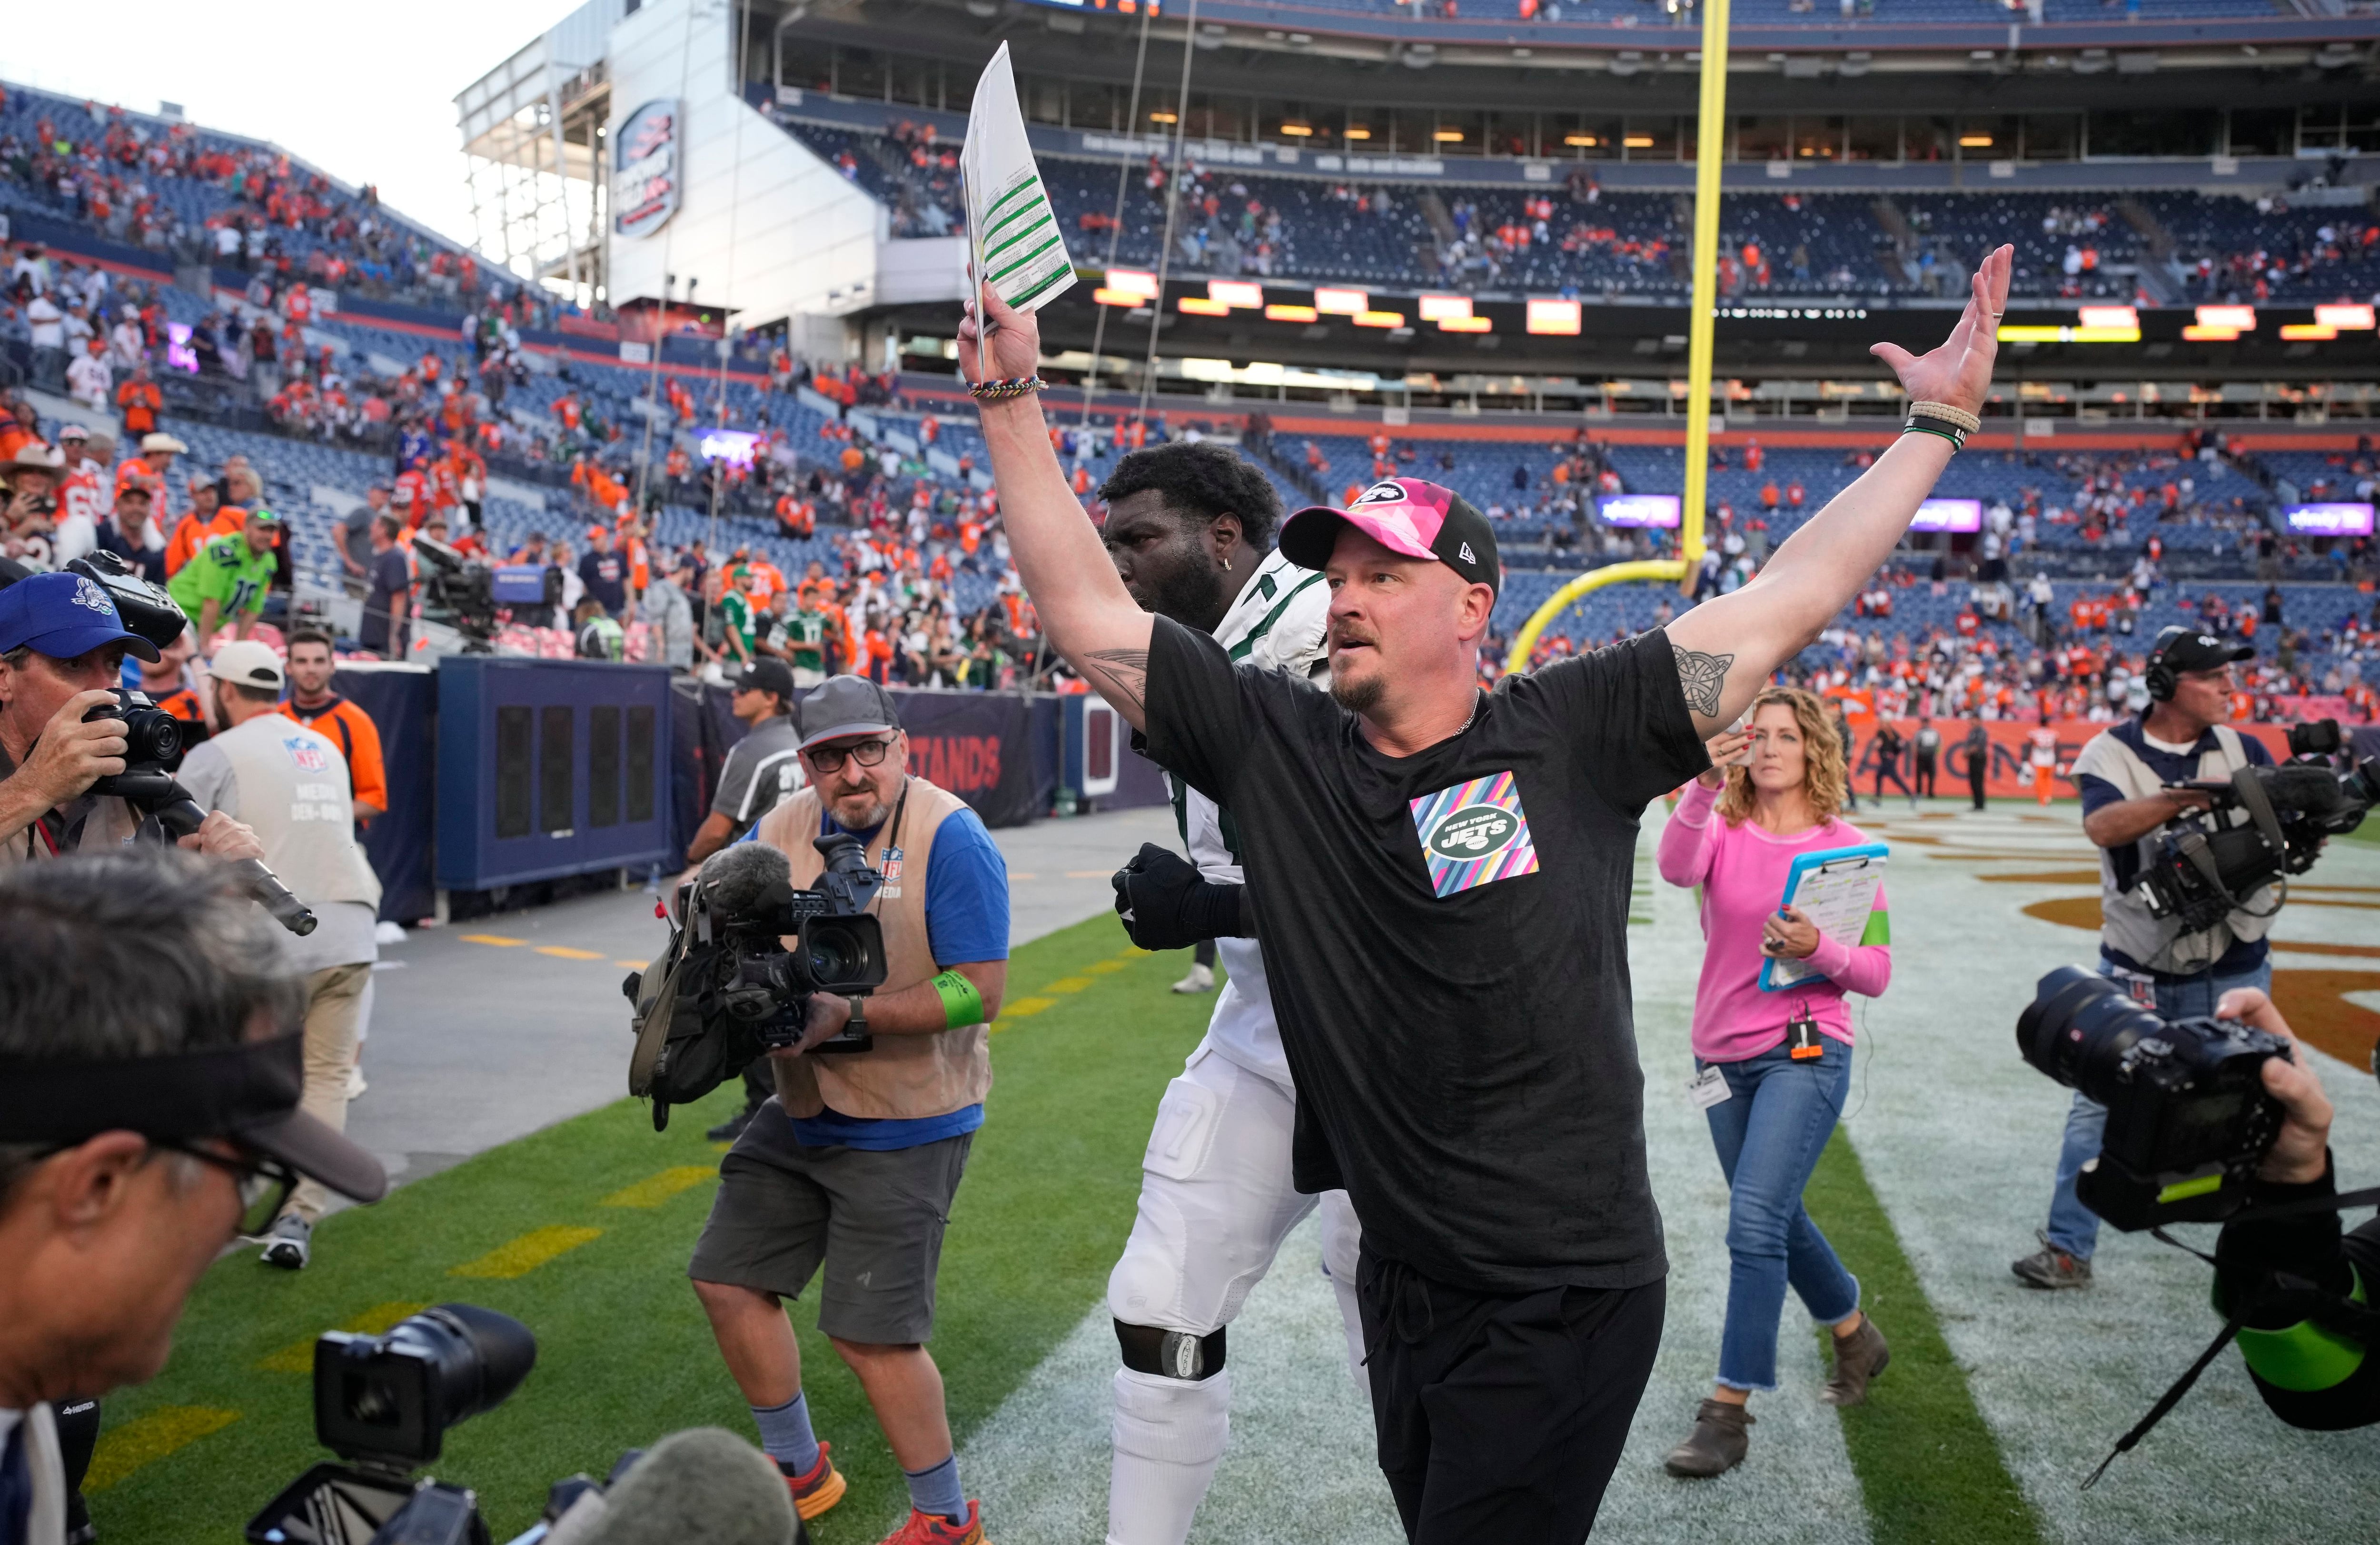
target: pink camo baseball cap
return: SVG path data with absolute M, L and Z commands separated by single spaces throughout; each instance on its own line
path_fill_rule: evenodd
M 1277 542 L 1281 553 L 1293 564 L 1318 571 L 1327 566 L 1342 527 L 1352 525 L 1391 551 L 1412 557 L 1443 562 L 1467 580 L 1500 590 L 1500 566 L 1491 526 L 1480 512 L 1451 489 L 1418 479 L 1394 478 L 1376 482 L 1345 509 L 1318 505 L 1299 510 L 1282 524 Z

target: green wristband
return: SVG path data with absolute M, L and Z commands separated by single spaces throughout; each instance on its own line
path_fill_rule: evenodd
M 931 980 L 945 1008 L 946 1028 L 957 1028 L 982 1023 L 986 1019 L 982 996 L 975 984 L 955 969 L 942 971 Z

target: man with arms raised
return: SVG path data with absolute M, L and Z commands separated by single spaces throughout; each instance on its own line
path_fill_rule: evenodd
M 971 315 L 960 331 L 1016 562 L 1055 648 L 1148 737 L 1152 757 L 1232 813 L 1298 1107 L 1292 1158 L 1299 1191 L 1347 1187 L 1365 1228 L 1358 1283 L 1381 1466 L 1414 1540 L 1577 1541 L 1588 1532 L 1651 1368 L 1661 1327 L 1666 1262 L 1646 1172 L 1624 930 L 1638 819 L 1647 802 L 1708 765 L 1701 742 L 1733 721 L 1779 663 L 1810 641 L 1892 551 L 1985 401 L 2012 252 L 2002 247 L 1977 272 L 1967 310 L 1943 347 L 1922 358 L 1876 345 L 1913 400 L 1905 432 L 1865 474 L 1780 547 L 1756 580 L 1636 639 L 1478 689 L 1475 663 L 1501 578 L 1487 520 L 1449 491 L 1411 479 L 1378 482 L 1348 510 L 1302 510 L 1282 528 L 1281 551 L 1328 578 L 1331 689 L 1235 663 L 1215 639 L 1135 608 L 1068 488 L 1035 397 L 1036 322 L 990 298 L 988 341 Z
M 1108 1288 L 1123 1364 L 1114 1377 L 1110 1545 L 1182 1545 L 1229 1437 L 1230 1386 L 1224 1331 L 1272 1262 L 1283 1238 L 1317 1204 L 1293 1185 L 1290 1150 L 1297 1099 L 1273 1016 L 1261 954 L 1253 937 L 1218 941 L 1229 974 L 1205 1037 L 1168 1088 L 1148 1145 L 1137 1220 Z M 1132 600 L 1146 610 L 1212 636 L 1231 658 L 1309 681 L 1328 681 L 1324 639 L 1330 592 L 1320 576 L 1268 549 L 1281 507 L 1259 471 L 1214 444 L 1178 443 L 1129 453 L 1099 492 L 1110 509 L 1102 537 Z M 1177 947 L 1184 938 L 1143 931 L 1184 913 L 1193 891 L 1236 918 L 1243 894 L 1236 827 L 1211 797 L 1172 778 L 1184 842 L 1196 869 L 1151 844 L 1120 877 L 1119 908 L 1137 914 L 1128 925 L 1143 943 Z M 1362 1349 L 1354 1288 L 1359 1230 L 1344 1190 L 1322 1197 L 1325 1267 L 1338 1293 L 1359 1383 Z

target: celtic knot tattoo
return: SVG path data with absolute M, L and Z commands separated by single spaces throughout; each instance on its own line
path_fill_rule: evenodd
M 1714 654 L 1699 652 L 1672 645 L 1682 694 L 1690 710 L 1706 718 L 1717 719 L 1720 712 L 1721 692 L 1726 675 L 1735 658 L 1734 654 Z

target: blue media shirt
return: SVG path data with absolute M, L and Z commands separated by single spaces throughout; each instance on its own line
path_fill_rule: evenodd
M 931 853 L 926 897 L 929 951 L 938 967 L 1008 959 L 1010 907 L 1004 860 L 975 811 L 963 808 L 950 813 L 929 835 Z M 874 1150 L 901 1150 L 973 1132 L 983 1124 L 983 1105 L 977 1103 L 942 1115 L 914 1119 L 852 1117 L 829 1109 L 813 1118 L 792 1118 L 797 1141 L 807 1148 L 838 1146 Z M 822 811 L 820 835 L 844 830 Z M 873 840 L 877 827 L 852 833 L 865 843 Z M 738 840 L 755 841 L 757 826 Z
M 2161 783 L 2170 785 L 2197 779 L 2201 755 L 2221 748 L 2214 730 L 2206 730 L 2190 751 L 2177 755 L 2146 743 L 2143 719 L 2134 718 L 2117 724 L 2108 731 L 2144 762 Z M 2266 940 L 2235 941 L 2234 944 L 2209 968 L 2217 976 L 2240 975 L 2257 969 L 2270 952 Z M 2128 797 L 2112 782 L 2085 773 L 2077 779 L 2085 816 Z M 2129 883 L 2138 866 L 2138 845 L 2131 844 L 2107 851 L 2119 886 Z M 2240 735 L 2244 759 L 2249 765 L 2270 765 L 2273 760 L 2266 747 L 2254 735 Z M 2129 956 L 2102 943 L 2102 956 L 2117 967 L 2135 971 L 2145 969 Z

